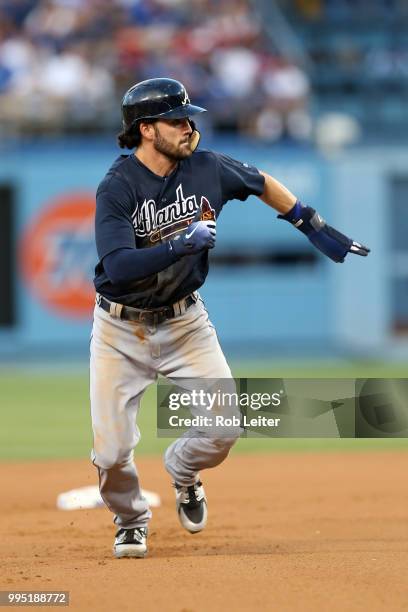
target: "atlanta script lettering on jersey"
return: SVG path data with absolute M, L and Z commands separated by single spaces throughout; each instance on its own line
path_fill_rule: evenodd
M 154 234 L 158 229 L 162 230 L 167 229 L 166 234 L 174 233 L 169 231 L 170 228 L 179 230 L 181 226 L 180 221 L 191 218 L 194 216 L 199 207 L 210 207 L 208 200 L 202 195 L 199 206 L 196 194 L 184 198 L 182 183 L 176 188 L 176 200 L 170 204 L 158 210 L 156 208 L 156 202 L 152 199 L 145 199 L 141 205 L 137 203 L 136 208 L 132 216 L 132 221 L 135 231 L 136 236 L 142 238 Z

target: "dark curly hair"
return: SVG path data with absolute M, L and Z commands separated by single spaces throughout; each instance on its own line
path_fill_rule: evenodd
M 123 129 L 117 136 L 118 145 L 122 148 L 126 148 L 130 149 L 137 148 L 141 143 L 142 137 L 139 129 L 141 121 L 137 121 L 128 129 Z M 155 120 L 144 119 L 142 123 L 154 123 Z

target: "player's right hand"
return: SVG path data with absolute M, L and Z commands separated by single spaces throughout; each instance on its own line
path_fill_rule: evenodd
M 198 221 L 190 224 L 186 230 L 171 240 L 172 247 L 178 256 L 183 256 L 190 254 L 196 254 L 206 249 L 211 249 L 215 247 L 216 233 L 216 223 L 213 219 L 206 221 Z

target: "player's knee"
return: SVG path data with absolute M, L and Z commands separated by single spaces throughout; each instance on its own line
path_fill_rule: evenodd
M 238 427 L 234 427 L 227 430 L 228 431 L 224 431 L 222 436 L 214 439 L 214 444 L 218 449 L 223 450 L 229 451 L 229 450 L 236 442 L 239 438 L 243 430 L 242 428 Z
M 92 460 L 93 464 L 105 470 L 111 470 L 124 465 L 133 461 L 133 449 L 131 450 L 126 449 L 122 451 L 99 453 L 93 452 L 92 456 Z

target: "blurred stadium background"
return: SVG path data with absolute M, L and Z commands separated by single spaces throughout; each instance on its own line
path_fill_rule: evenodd
M 246 203 L 228 203 L 219 222 L 219 237 L 207 282 L 202 292 L 226 353 L 237 376 L 406 376 L 408 357 L 408 4 L 403 0 L 65 0 L 0 0 L 0 376 L 2 417 L 1 456 L 7 458 L 85 455 L 91 445 L 87 407 L 87 357 L 94 296 L 92 282 L 96 254 L 93 242 L 93 213 L 95 188 L 119 151 L 115 136 L 120 127 L 120 97 L 132 83 L 158 75 L 181 79 L 195 102 L 209 109 L 201 121 L 202 146 L 224 152 L 269 172 L 327 218 L 331 224 L 372 247 L 369 259 L 350 258 L 342 267 L 322 258 L 297 231 L 275 220 L 275 215 L 255 197 Z M 152 437 L 146 444 L 146 453 L 159 447 Z M 151 392 L 146 401 L 153 404 Z

